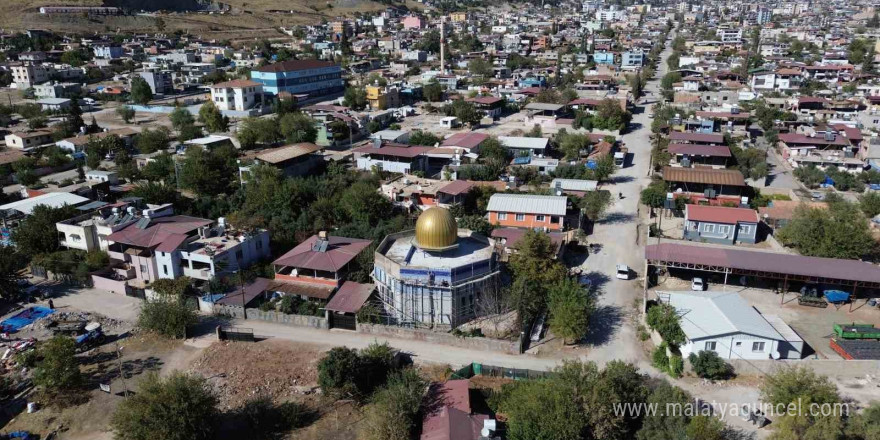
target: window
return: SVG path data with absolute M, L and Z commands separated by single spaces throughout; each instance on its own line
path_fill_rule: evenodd
M 146 273 L 147 271 L 147 266 L 142 264 L 141 266 L 140 264 L 140 269 L 141 273 Z
M 553 224 L 559 224 L 561 220 L 561 219 L 562 218 L 558 217 L 551 216 L 550 223 Z
M 697 230 L 698 228 L 698 224 L 696 223 L 698 222 L 690 221 L 688 223 L 688 229 L 691 230 Z
M 525 221 L 525 215 L 523 214 L 516 214 L 515 218 L 517 222 L 518 221 Z
M 765 342 L 753 342 L 752 349 L 753 352 L 764 352 Z
M 743 225 L 739 227 L 742 234 L 751 234 L 751 225 Z
M 705 224 L 703 229 L 705 233 L 706 232 L 714 232 L 715 230 L 715 225 L 713 224 Z
M 735 346 L 739 347 L 743 344 L 742 343 L 741 341 L 737 341 L 735 344 Z
M 729 226 L 725 225 L 719 225 L 718 230 L 719 233 L 722 234 L 727 234 L 729 230 Z
M 705 343 L 705 350 L 714 351 L 716 348 L 716 342 L 714 341 L 708 341 L 706 342 Z
M 164 275 L 168 275 L 168 267 L 167 265 L 163 265 L 163 273 Z
M 507 220 L 507 213 L 499 213 L 497 214 L 498 220 Z
M 536 221 L 539 222 L 545 222 L 546 220 L 544 215 L 537 215 L 536 217 Z

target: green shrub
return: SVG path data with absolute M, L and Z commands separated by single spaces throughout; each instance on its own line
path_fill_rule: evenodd
M 669 363 L 668 372 L 672 377 L 677 378 L 681 377 L 684 369 L 684 365 L 682 356 L 678 355 L 672 355 L 669 359 Z
M 716 352 L 704 350 L 696 354 L 692 352 L 689 356 L 689 360 L 696 375 L 702 378 L 717 380 L 722 379 L 727 379 L 733 376 L 734 370 L 732 366 L 724 361 Z
M 670 363 L 666 351 L 667 346 L 665 343 L 661 343 L 652 353 L 652 365 L 656 368 L 664 372 L 668 372 Z

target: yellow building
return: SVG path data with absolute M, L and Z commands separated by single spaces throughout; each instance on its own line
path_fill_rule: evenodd
M 455 12 L 450 14 L 450 20 L 453 22 L 465 22 L 468 20 L 468 16 L 467 12 Z
M 387 108 L 387 98 L 384 87 L 371 85 L 366 87 L 366 98 L 371 108 L 375 110 L 383 110 Z

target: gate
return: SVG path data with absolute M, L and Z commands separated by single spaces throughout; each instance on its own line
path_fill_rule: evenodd
M 144 300 L 146 299 L 146 293 L 145 289 L 138 288 L 132 287 L 128 287 L 125 292 L 126 296 L 129 296 L 137 298 Z
M 221 327 L 217 327 L 218 339 L 225 340 L 243 342 L 255 342 L 253 331 L 253 329 L 247 328 Z
M 356 316 L 347 314 L 330 313 L 328 317 L 329 319 L 328 325 L 331 329 L 335 328 L 347 330 L 356 331 Z

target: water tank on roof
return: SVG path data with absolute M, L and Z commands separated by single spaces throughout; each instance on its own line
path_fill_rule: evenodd
M 836 135 L 834 132 L 830 131 L 826 131 L 824 137 L 826 141 L 833 141 L 836 139 Z

